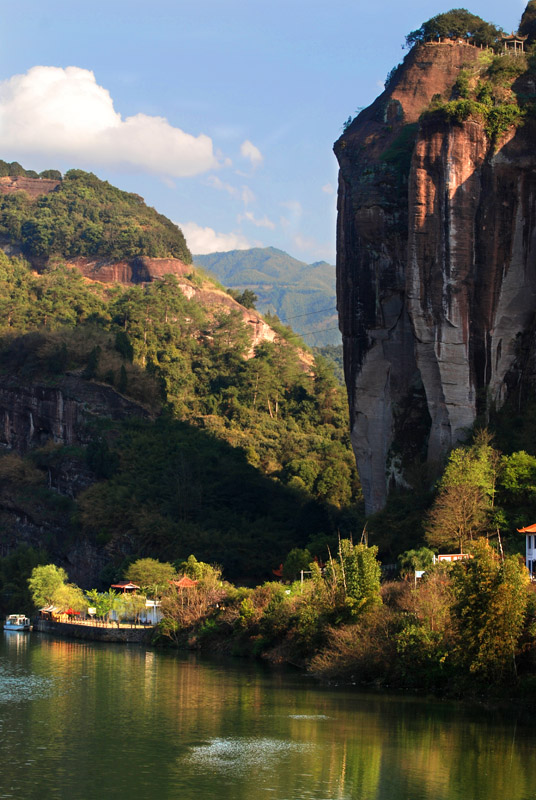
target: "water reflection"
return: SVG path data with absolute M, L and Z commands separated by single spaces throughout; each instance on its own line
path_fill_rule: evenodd
M 452 705 L 321 689 L 301 676 L 274 672 L 246 663 L 205 663 L 192 656 L 161 653 L 135 646 L 99 645 L 31 635 L 20 642 L 5 637 L 0 652 L 0 744 L 4 758 L 0 797 L 86 799 L 94 795 L 106 800 L 135 793 L 137 798 L 208 798 L 248 800 L 266 796 L 279 800 L 329 799 L 348 800 L 466 800 L 523 800 L 534 797 L 536 770 L 532 753 L 536 741 L 532 729 L 514 721 Z

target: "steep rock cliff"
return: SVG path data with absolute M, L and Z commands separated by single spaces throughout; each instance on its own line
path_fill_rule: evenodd
M 463 439 L 478 413 L 485 414 L 490 402 L 501 405 L 516 367 L 516 341 L 531 324 L 536 306 L 535 239 L 536 162 L 532 120 L 491 143 L 482 121 L 449 122 L 432 116 L 418 122 L 433 97 L 449 100 L 461 69 L 475 65 L 482 56 L 481 50 L 468 44 L 446 43 L 415 46 L 385 92 L 351 124 L 334 147 L 340 165 L 337 269 L 340 324 L 343 336 L 353 444 L 369 513 L 383 506 L 391 483 L 407 483 L 407 466 L 419 458 L 438 463 L 450 448 Z M 535 92 L 531 79 L 521 78 L 523 93 Z
M 14 376 L 0 376 L 0 447 L 20 453 L 45 445 L 48 441 L 63 445 L 87 445 L 94 437 L 94 422 L 105 419 L 120 420 L 132 417 L 149 418 L 149 413 L 141 406 L 124 397 L 109 386 L 73 376 L 60 377 L 53 385 L 44 381 L 25 382 Z

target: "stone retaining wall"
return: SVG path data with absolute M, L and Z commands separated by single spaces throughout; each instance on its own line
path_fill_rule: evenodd
M 34 621 L 34 630 L 55 635 L 81 639 L 88 641 L 95 641 L 129 643 L 150 643 L 155 628 L 111 628 L 56 622 L 39 619 Z

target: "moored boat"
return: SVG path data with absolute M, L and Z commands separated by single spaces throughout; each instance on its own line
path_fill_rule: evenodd
M 23 631 L 30 631 L 31 629 L 30 619 L 22 614 L 10 614 L 6 619 L 4 625 L 4 630 Z

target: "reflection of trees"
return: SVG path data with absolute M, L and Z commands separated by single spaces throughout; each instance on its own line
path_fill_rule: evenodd
M 516 737 L 511 719 L 490 718 L 460 706 L 321 689 L 299 675 L 275 673 L 248 663 L 200 662 L 194 657 L 119 645 L 100 645 L 41 637 L 32 640 L 25 651 L 4 652 L 18 673 L 36 676 L 36 684 L 51 682 L 50 689 L 5 710 L 5 730 L 19 731 L 20 739 L 11 738 L 4 752 L 3 770 L 20 797 L 30 797 L 38 779 L 44 796 L 81 800 L 91 796 L 107 798 L 130 793 L 140 797 L 204 796 L 227 800 L 247 800 L 264 795 L 264 789 L 276 800 L 307 797 L 369 800 L 419 797 L 425 800 L 453 800 L 462 796 L 517 800 L 530 796 L 536 769 L 533 765 L 534 733 L 520 726 Z M 31 771 L 23 766 L 29 752 L 34 760 Z M 24 757 L 17 763 L 17 750 L 22 748 Z

